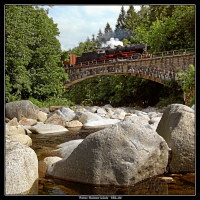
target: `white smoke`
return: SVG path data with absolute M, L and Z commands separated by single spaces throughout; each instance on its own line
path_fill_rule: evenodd
M 114 48 L 119 45 L 122 46 L 123 46 L 123 42 L 121 40 L 120 42 L 118 38 L 110 38 L 110 40 L 105 43 L 103 43 L 102 47 L 109 47 L 113 49 Z

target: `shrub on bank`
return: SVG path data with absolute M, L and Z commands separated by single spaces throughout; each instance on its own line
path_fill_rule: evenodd
M 69 100 L 68 100 L 64 98 L 60 98 L 52 97 L 44 101 L 40 101 L 32 97 L 29 97 L 28 101 L 29 99 L 31 102 L 39 107 L 43 107 L 56 106 L 64 106 L 69 107 L 74 105 L 74 103 Z

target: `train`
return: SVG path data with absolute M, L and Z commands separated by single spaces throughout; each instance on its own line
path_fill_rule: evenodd
M 79 57 L 74 54 L 71 54 L 69 58 L 69 62 L 65 61 L 63 61 L 64 66 L 66 67 L 87 66 L 97 64 L 112 62 L 114 62 L 122 60 L 139 59 L 144 58 L 149 58 L 150 54 L 147 53 L 148 47 L 146 44 L 130 44 L 132 45 L 122 46 L 118 46 L 114 48 L 103 47 L 103 48 L 98 49 L 95 51 L 86 52 L 84 53 L 80 56 Z

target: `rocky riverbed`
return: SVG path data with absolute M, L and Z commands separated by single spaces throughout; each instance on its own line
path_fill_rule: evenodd
M 5 168 L 6 174 L 6 194 L 25 194 L 32 193 L 32 189 L 38 178 L 47 177 L 66 181 L 72 181 L 76 183 L 85 183 L 90 185 L 109 186 L 111 185 L 123 187 L 135 186 L 136 184 L 154 177 L 168 173 L 195 173 L 195 122 L 194 118 L 195 114 L 193 109 L 181 104 L 174 104 L 170 105 L 166 108 L 158 109 L 150 107 L 139 110 L 129 107 L 114 108 L 110 105 L 106 105 L 101 107 L 95 106 L 90 107 L 86 106 L 75 106 L 70 108 L 59 106 L 52 106 L 48 108 L 39 108 L 27 100 L 6 103 L 6 164 Z M 84 129 L 93 129 L 98 127 L 100 130 L 90 134 L 84 138 L 68 141 L 57 145 L 56 149 L 48 150 L 42 160 L 39 160 L 35 152 L 32 148 L 32 140 L 31 135 L 36 134 L 48 136 L 54 136 L 69 133 L 71 129 L 78 131 Z

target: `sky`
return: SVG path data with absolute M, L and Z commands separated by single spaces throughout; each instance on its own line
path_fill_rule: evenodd
M 122 5 L 110 5 L 76 5 L 78 6 L 72 5 L 61 5 L 57 6 L 57 5 L 51 7 L 47 6 L 44 6 L 45 9 L 49 7 L 49 12 L 48 16 L 53 18 L 54 23 L 56 23 L 60 33 L 61 34 L 57 37 L 60 41 L 62 50 L 68 50 L 73 48 L 77 46 L 80 42 L 84 42 L 88 37 L 91 39 L 94 33 L 96 38 L 100 28 L 103 33 L 107 22 L 108 22 L 113 30 L 115 29 L 116 22 L 119 15 L 120 11 Z M 130 5 L 124 5 L 125 12 L 127 11 Z M 133 6 L 137 12 L 140 7 L 139 5 Z

